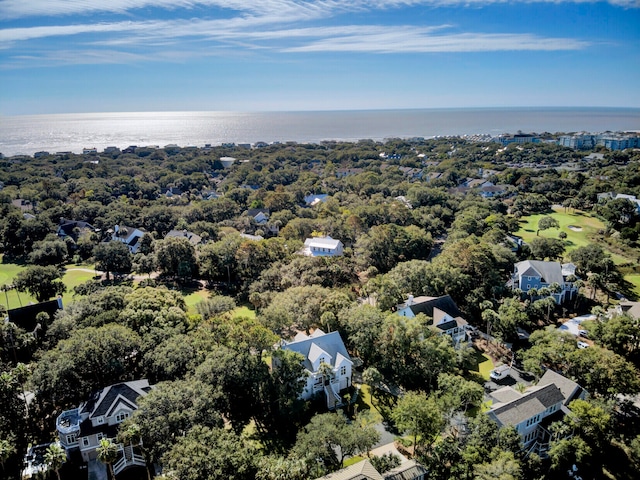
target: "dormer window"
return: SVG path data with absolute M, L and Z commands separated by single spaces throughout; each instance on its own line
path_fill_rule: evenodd
M 103 424 L 104 422 L 104 417 L 102 416 L 98 417 L 97 418 L 97 424 Z
M 131 415 L 127 412 L 122 412 L 117 415 L 116 416 L 116 422 L 120 423 L 130 416 Z

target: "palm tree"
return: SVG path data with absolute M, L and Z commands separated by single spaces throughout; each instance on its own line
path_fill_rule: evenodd
M 113 464 L 117 458 L 118 454 L 118 450 L 117 446 L 113 443 L 111 439 L 100 439 L 100 445 L 97 449 L 97 457 L 100 462 L 107 465 L 111 480 L 115 480 L 115 474 L 113 470 Z
M 66 452 L 59 443 L 52 443 L 47 449 L 45 453 L 44 459 L 49 468 L 53 469 L 57 475 L 57 479 L 60 480 L 61 479 L 59 471 L 63 464 L 66 462 L 67 458 Z
M 5 472 L 5 463 L 12 455 L 16 453 L 16 448 L 14 443 L 15 439 L 14 437 L 10 437 L 6 439 L 0 439 L 0 464 L 2 467 L 2 471 L 4 475 Z

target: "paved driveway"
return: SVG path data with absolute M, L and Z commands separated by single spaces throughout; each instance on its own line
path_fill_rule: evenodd
M 579 331 L 581 328 L 581 323 L 586 320 L 594 320 L 596 319 L 595 315 L 585 315 L 581 316 L 575 317 L 567 321 L 562 325 L 558 327 L 558 330 L 562 332 L 566 332 L 571 334 L 577 337 L 580 336 Z
M 485 382 L 484 387 L 486 392 L 491 392 L 507 386 L 513 387 L 519 383 L 529 387 L 534 381 L 534 376 L 526 372 L 520 370 L 512 366 L 509 373 L 505 378 L 498 380 L 492 380 Z

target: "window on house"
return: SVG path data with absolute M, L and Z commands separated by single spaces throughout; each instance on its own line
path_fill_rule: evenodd
M 120 412 L 116 417 L 116 422 L 120 423 L 130 416 L 131 415 L 127 412 Z
M 66 443 L 69 444 L 75 443 L 77 439 L 76 434 L 71 434 L 66 436 Z
M 342 366 L 340 369 L 340 375 L 342 376 L 346 375 L 346 366 Z
M 99 424 L 103 424 L 104 422 L 104 418 L 105 417 L 101 416 L 97 418 L 97 423 Z
M 83 446 L 87 447 L 88 446 L 90 445 L 90 442 L 88 437 L 83 437 L 82 442 Z
M 106 438 L 106 435 L 104 433 L 100 432 L 98 433 L 97 433 L 96 437 L 98 442 L 104 438 Z

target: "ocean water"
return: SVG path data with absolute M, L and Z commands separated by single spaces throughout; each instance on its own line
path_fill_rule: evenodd
M 430 137 L 446 135 L 461 135 L 514 133 L 520 130 L 524 132 L 567 132 L 640 131 L 640 108 L 473 108 L 469 109 L 439 109 L 246 113 L 236 112 L 145 112 L 68 114 L 13 116 L 0 116 L 0 152 L 7 156 L 22 154 L 31 155 L 38 151 L 69 151 L 80 153 L 83 148 L 95 147 L 101 150 L 108 146 L 126 147 L 130 145 L 154 145 L 163 146 L 169 144 L 202 146 L 207 143 L 217 145 L 227 142 L 242 143 L 285 141 L 318 142 L 325 140 L 340 140 L 355 141 L 361 139 L 381 140 L 392 137 Z

